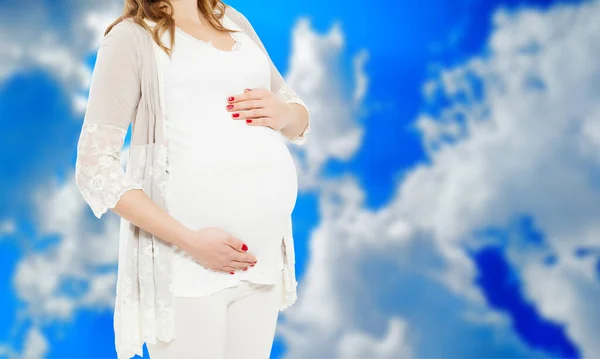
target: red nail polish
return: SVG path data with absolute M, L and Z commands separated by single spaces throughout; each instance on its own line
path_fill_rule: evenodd
M 229 273 L 233 275 L 234 273 L 235 272 L 231 272 Z
M 255 264 L 252 264 L 249 266 L 254 267 Z
M 247 123 L 252 123 L 252 120 L 251 119 L 247 119 L 246 122 Z
M 249 250 L 248 249 L 248 246 L 245 244 L 242 245 L 242 250 L 245 251 Z
M 247 267 L 243 269 L 243 271 L 247 271 L 248 268 Z
M 231 110 L 233 107 L 233 105 L 228 105 L 226 106 L 227 110 Z
M 234 97 L 230 97 L 229 96 L 228 101 L 233 101 L 234 99 Z
M 235 118 L 239 117 L 239 113 L 234 113 L 231 115 Z

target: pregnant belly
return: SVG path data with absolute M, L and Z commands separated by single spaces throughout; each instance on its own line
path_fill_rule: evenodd
M 169 211 L 177 219 L 190 228 L 197 230 L 207 226 L 213 226 L 225 229 L 246 242 L 253 250 L 258 250 L 269 243 L 278 244 L 287 219 L 291 214 L 297 198 L 297 172 L 292 158 L 279 133 L 271 129 L 254 127 L 250 129 L 246 128 L 241 131 L 228 130 L 226 134 L 218 134 L 213 131 L 213 136 L 202 135 L 198 137 L 193 145 L 171 140 L 169 162 Z M 255 133 L 241 132 L 255 129 Z

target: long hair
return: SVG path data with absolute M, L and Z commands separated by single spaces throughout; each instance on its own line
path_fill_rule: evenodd
M 175 22 L 173 18 L 174 10 L 170 0 L 125 0 L 123 15 L 117 18 L 114 22 L 109 25 L 104 34 L 106 36 L 115 25 L 124 19 L 131 18 L 138 24 L 150 32 L 155 42 L 171 57 L 172 47 L 175 41 L 174 35 L 175 31 Z M 197 0 L 198 9 L 208 20 L 213 27 L 219 31 L 224 32 L 237 32 L 237 30 L 229 29 L 221 25 L 220 20 L 224 17 L 226 5 L 220 0 Z M 160 39 L 163 33 L 168 30 L 170 31 L 170 37 L 171 49 L 165 46 Z M 156 23 L 152 30 L 143 20 L 148 19 Z

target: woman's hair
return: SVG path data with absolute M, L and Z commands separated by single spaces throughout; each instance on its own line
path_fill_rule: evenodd
M 112 23 L 109 25 L 104 34 L 106 36 L 115 25 L 121 21 L 128 18 L 132 18 L 134 22 L 138 24 L 151 33 L 155 42 L 170 56 L 172 48 L 165 47 L 160 39 L 161 35 L 168 30 L 170 31 L 170 43 L 174 45 L 175 22 L 173 18 L 174 10 L 170 0 L 125 0 L 124 9 L 124 13 Z M 226 6 L 222 0 L 197 0 L 198 10 L 207 18 L 211 25 L 219 31 L 226 32 L 237 32 L 237 30 L 228 29 L 221 25 L 220 21 L 224 15 Z M 156 23 L 156 26 L 152 30 L 144 21 L 146 18 Z M 214 10 L 218 10 L 216 15 Z

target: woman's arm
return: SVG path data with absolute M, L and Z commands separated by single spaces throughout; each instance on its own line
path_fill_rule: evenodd
M 126 175 L 121 165 L 121 151 L 128 128 L 135 115 L 141 96 L 140 61 L 136 43 L 137 39 L 130 23 L 125 20 L 113 27 L 103 39 L 97 54 L 97 58 L 92 77 L 86 111 L 78 144 L 75 174 L 76 186 L 98 219 L 110 209 L 126 220 L 168 242 L 185 247 L 186 238 L 191 237 L 191 230 L 177 221 L 155 203 L 143 192 L 141 183 Z
M 289 124 L 280 131 L 290 142 L 301 145 L 305 144 L 307 140 L 307 135 L 310 131 L 310 112 L 308 107 L 298 95 L 287 83 L 272 61 L 263 43 L 248 19 L 240 12 L 229 5 L 227 14 L 249 37 L 253 39 L 267 57 L 269 61 L 271 69 L 271 79 L 270 90 L 279 98 L 290 105 L 293 119 L 290 119 Z
M 141 190 L 129 190 L 124 193 L 112 211 L 139 227 L 170 243 L 182 248 L 187 251 L 190 251 L 190 242 L 195 235 L 194 231 L 177 221 L 163 209 L 157 205 L 154 201 Z
M 305 105 L 301 105 L 297 103 L 293 102 L 289 102 L 288 104 L 290 107 L 291 118 L 289 124 L 284 127 L 280 130 L 283 135 L 287 138 L 292 140 L 299 144 L 302 144 L 306 142 L 306 134 L 310 131 L 309 124 L 309 119 L 310 115 Z

